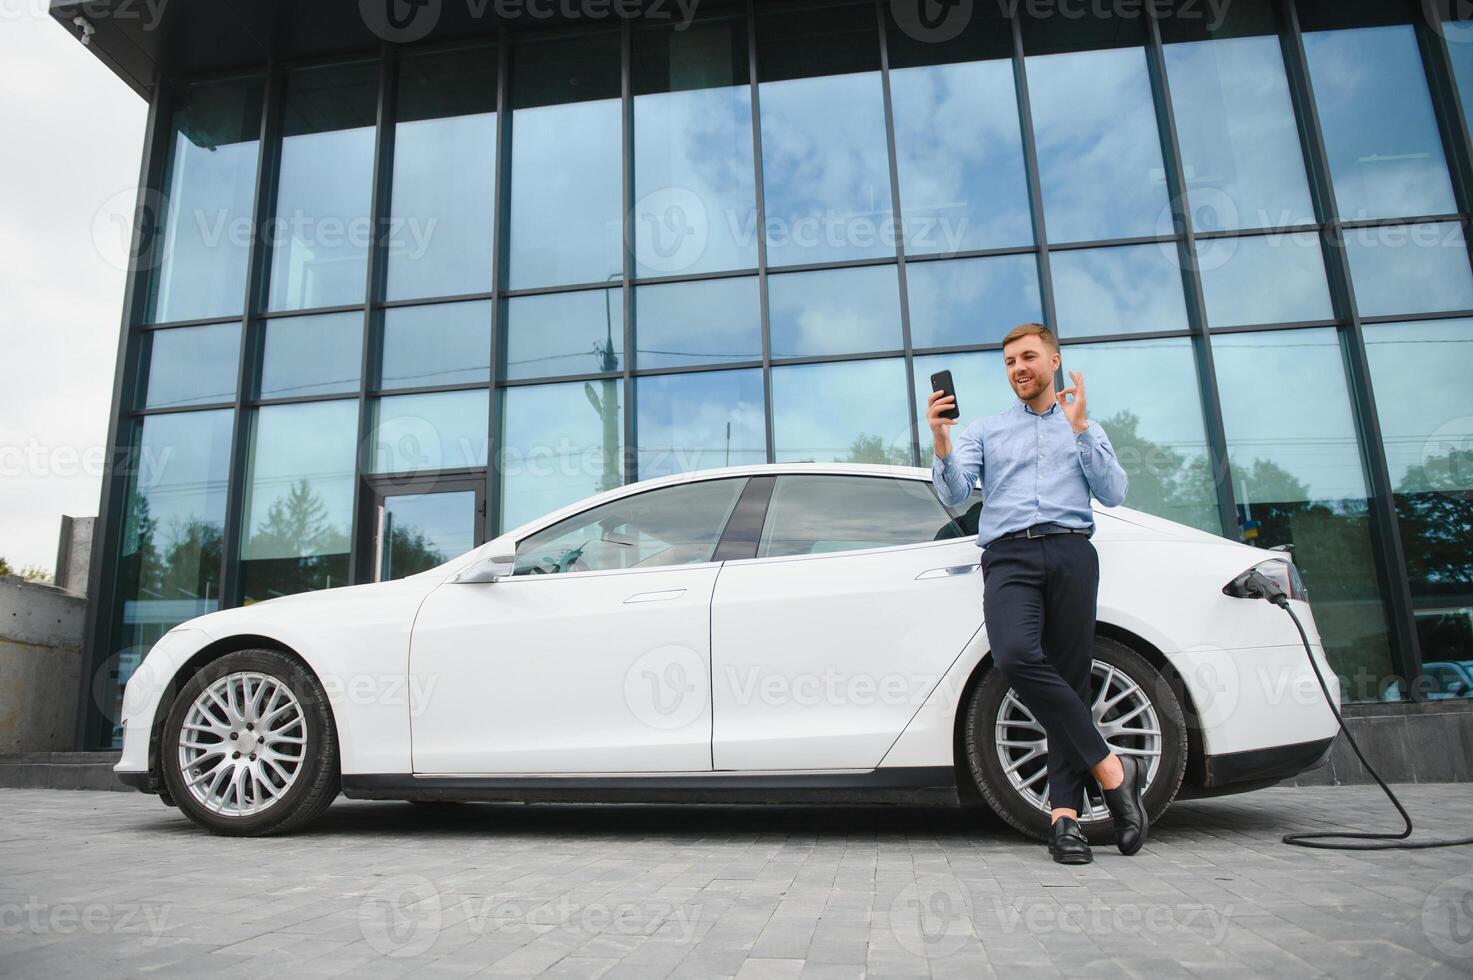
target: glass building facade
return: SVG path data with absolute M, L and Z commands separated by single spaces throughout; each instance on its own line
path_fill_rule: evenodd
M 1472 212 L 1473 25 L 1424 18 L 1420 5 L 1238 0 L 1220 13 L 1196 2 L 1148 16 L 1069 16 L 977 3 L 962 24 L 898 23 L 893 3 L 712 3 L 690 21 L 634 17 L 527 30 L 487 21 L 483 35 L 161 81 L 153 97 L 144 169 L 151 206 L 140 211 L 105 495 L 84 747 L 115 743 L 122 682 L 161 633 L 198 613 L 297 592 L 411 574 L 568 502 L 635 480 L 731 464 L 803 460 L 928 464 L 932 449 L 922 416 L 931 372 L 952 369 L 966 417 L 1003 410 L 1014 400 L 1001 370 L 1000 337 L 1019 321 L 1043 320 L 1061 336 L 1063 366 L 1088 378 L 1090 415 L 1106 428 L 1131 478 L 1126 505 L 1263 548 L 1292 547 L 1348 701 L 1435 697 L 1437 664 L 1473 660 L 1473 277 L 1465 228 Z

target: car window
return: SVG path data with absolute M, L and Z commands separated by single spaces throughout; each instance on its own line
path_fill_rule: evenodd
M 694 482 L 645 492 L 585 511 L 523 539 L 518 545 L 513 575 L 552 574 L 569 572 L 661 567 L 710 561 L 723 528 L 742 490 L 745 479 L 723 479 Z
M 893 478 L 828 475 L 791 475 L 777 478 L 757 554 L 759 558 L 804 555 L 910 544 L 964 536 L 967 532 L 936 498 L 928 482 Z

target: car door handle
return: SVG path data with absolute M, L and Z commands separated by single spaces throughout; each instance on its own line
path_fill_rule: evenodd
M 976 571 L 981 564 L 967 564 L 924 570 L 916 576 L 916 580 L 943 578 L 954 576 L 969 574 Z
M 685 594 L 686 589 L 676 589 L 638 593 L 631 595 L 624 600 L 624 604 L 644 602 L 663 601 L 675 599 Z

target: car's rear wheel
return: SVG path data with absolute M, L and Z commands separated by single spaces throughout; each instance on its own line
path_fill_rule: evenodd
M 208 664 L 185 684 L 171 706 L 164 730 L 160 756 L 165 784 L 170 796 L 190 819 L 215 833 L 236 836 L 262 836 L 296 830 L 322 813 L 339 793 L 340 775 L 336 733 L 328 699 L 319 681 L 298 659 L 281 651 L 263 648 L 232 652 Z
M 1114 753 L 1135 755 L 1149 765 L 1145 803 L 1153 821 L 1168 807 L 1183 779 L 1187 757 L 1187 732 L 1181 703 L 1161 673 L 1135 650 L 1106 637 L 1095 637 L 1091 706 L 1095 723 Z M 964 735 L 968 766 L 978 790 L 987 805 L 1008 824 L 1034 839 L 1046 840 L 1050 813 L 1047 780 L 1048 740 L 1043 727 L 1018 697 L 999 670 L 990 668 L 976 687 L 966 708 Z M 1113 841 L 1113 827 L 1097 786 L 1089 779 L 1081 825 L 1092 843 Z

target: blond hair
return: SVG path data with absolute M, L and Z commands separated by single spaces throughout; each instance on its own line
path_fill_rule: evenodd
M 1059 352 L 1059 345 L 1056 337 L 1050 329 L 1040 323 L 1028 322 L 1015 327 L 1003 338 L 1003 347 L 1026 336 L 1038 336 L 1045 345 L 1054 353 Z

